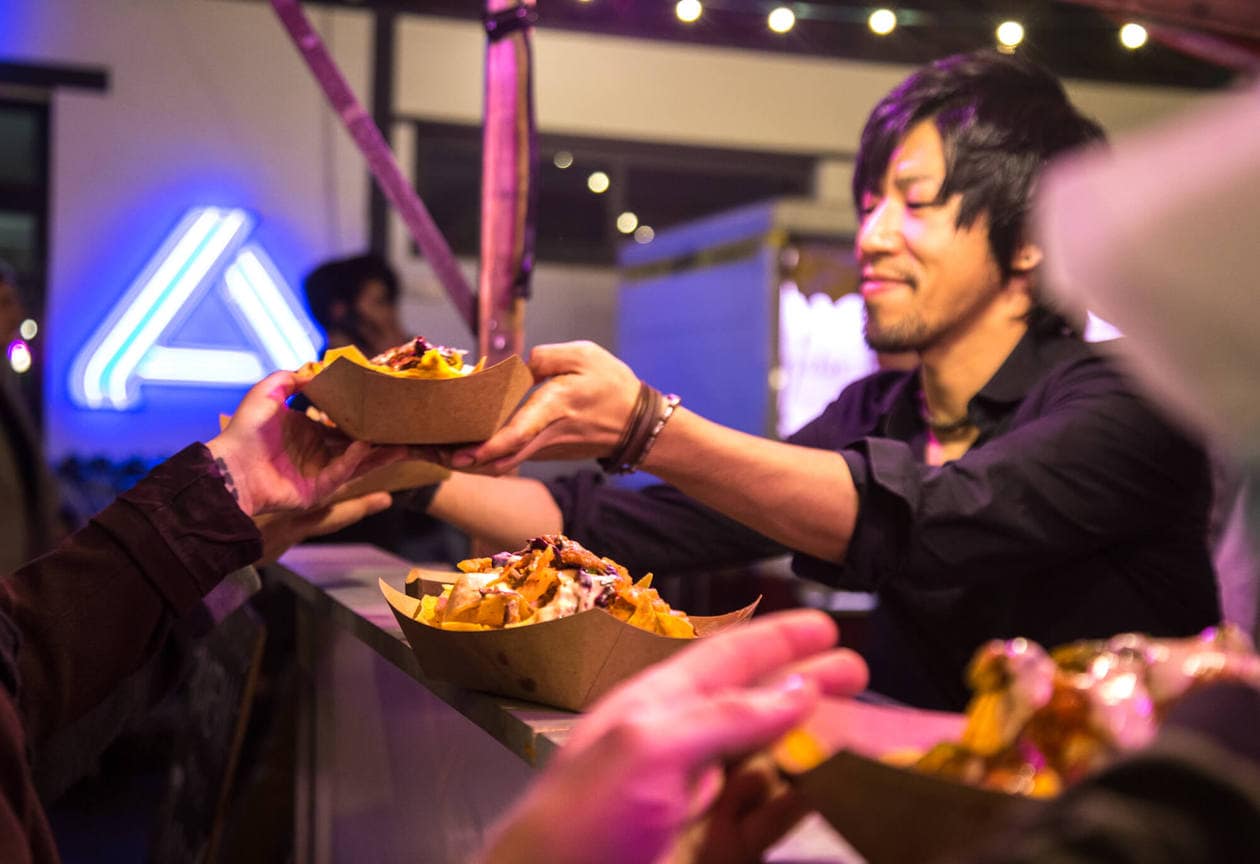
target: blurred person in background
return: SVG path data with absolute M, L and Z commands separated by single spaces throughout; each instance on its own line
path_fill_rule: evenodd
M 9 572 L 20 564 L 47 550 L 64 533 L 58 515 L 58 494 L 46 463 L 38 429 L 20 386 L 18 375 L 10 365 L 8 347 L 19 338 L 19 326 L 26 316 L 14 268 L 0 260 L 0 514 L 0 573 Z
M 381 256 L 371 253 L 330 260 L 320 264 L 305 277 L 303 284 L 307 305 L 326 335 L 328 349 L 354 344 L 369 358 L 406 341 L 414 335 L 405 332 L 398 311 L 400 287 L 396 272 Z
M 395 270 L 380 256 L 371 252 L 324 262 L 315 267 L 302 281 L 307 305 L 326 335 L 326 349 L 355 345 L 370 358 L 415 337 L 404 329 L 399 312 L 400 284 Z M 454 563 L 468 555 L 468 541 L 450 526 L 424 514 L 434 490 L 430 488 L 394 493 L 394 504 L 387 510 L 369 517 L 334 534 L 319 538 L 324 543 L 371 543 L 413 562 Z

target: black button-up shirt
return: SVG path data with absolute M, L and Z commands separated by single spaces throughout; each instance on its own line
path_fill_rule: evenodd
M 791 437 L 791 443 L 840 451 L 850 467 L 860 498 L 858 521 L 844 563 L 834 564 L 798 554 L 793 561 L 798 574 L 837 586 L 878 592 L 869 662 L 872 689 L 921 707 L 959 710 L 968 698 L 962 672 L 975 649 L 988 639 L 1024 636 L 1049 646 L 1131 630 L 1166 636 L 1190 634 L 1219 620 L 1219 605 L 1206 537 L 1212 485 L 1206 453 L 1151 409 L 1099 348 L 1072 338 L 1029 332 L 968 407 L 981 436 L 964 456 L 937 468 L 924 464 L 927 432 L 921 416 L 917 373 L 881 372 L 850 385 L 818 418 Z M 723 566 L 782 552 L 783 548 L 663 485 L 635 493 L 602 486 L 591 474 L 549 484 L 572 537 L 638 571 Z

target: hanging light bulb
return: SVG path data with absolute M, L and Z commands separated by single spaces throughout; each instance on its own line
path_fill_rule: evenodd
M 587 185 L 590 191 L 597 194 L 601 194 L 607 191 L 610 186 L 610 178 L 604 171 L 595 171 L 588 176 Z
M 678 0 L 675 9 L 676 15 L 681 22 L 688 23 L 693 23 L 699 19 L 703 10 L 700 0 Z
M 873 11 L 868 18 L 868 26 L 871 31 L 876 34 L 882 36 L 890 34 L 896 27 L 898 22 L 895 12 L 886 8 L 880 8 Z
M 1025 36 L 1024 27 L 1018 21 L 1008 20 L 1001 23 L 996 30 L 996 37 L 1001 49 L 1008 52 L 1013 51 L 1023 40 Z
M 794 27 L 796 20 L 796 16 L 792 9 L 785 6 L 778 6 L 769 13 L 767 21 L 769 29 L 778 34 L 784 34 L 790 31 Z
M 1123 25 L 1119 32 L 1119 40 L 1124 47 L 1129 50 L 1136 50 L 1144 46 L 1148 40 L 1148 33 L 1145 27 L 1135 22 L 1130 22 Z

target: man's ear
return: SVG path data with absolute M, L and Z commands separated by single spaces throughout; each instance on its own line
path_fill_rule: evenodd
M 1036 269 L 1041 263 L 1044 257 L 1041 247 L 1037 244 L 1029 242 L 1024 242 L 1016 249 L 1012 259 L 1011 269 L 1013 273 L 1025 275 Z

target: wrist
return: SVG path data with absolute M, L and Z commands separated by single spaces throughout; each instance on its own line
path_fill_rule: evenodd
M 671 394 L 666 396 L 641 381 L 638 399 L 616 446 L 609 456 L 597 460 L 606 473 L 627 474 L 638 470 L 646 460 L 658 437 L 678 407 L 680 400 L 678 396 Z
M 256 513 L 257 507 L 255 499 L 243 482 L 246 475 L 242 465 L 242 461 L 234 448 L 220 436 L 216 436 L 205 444 L 214 459 L 215 466 L 227 492 L 232 496 L 244 514 L 253 517 Z

